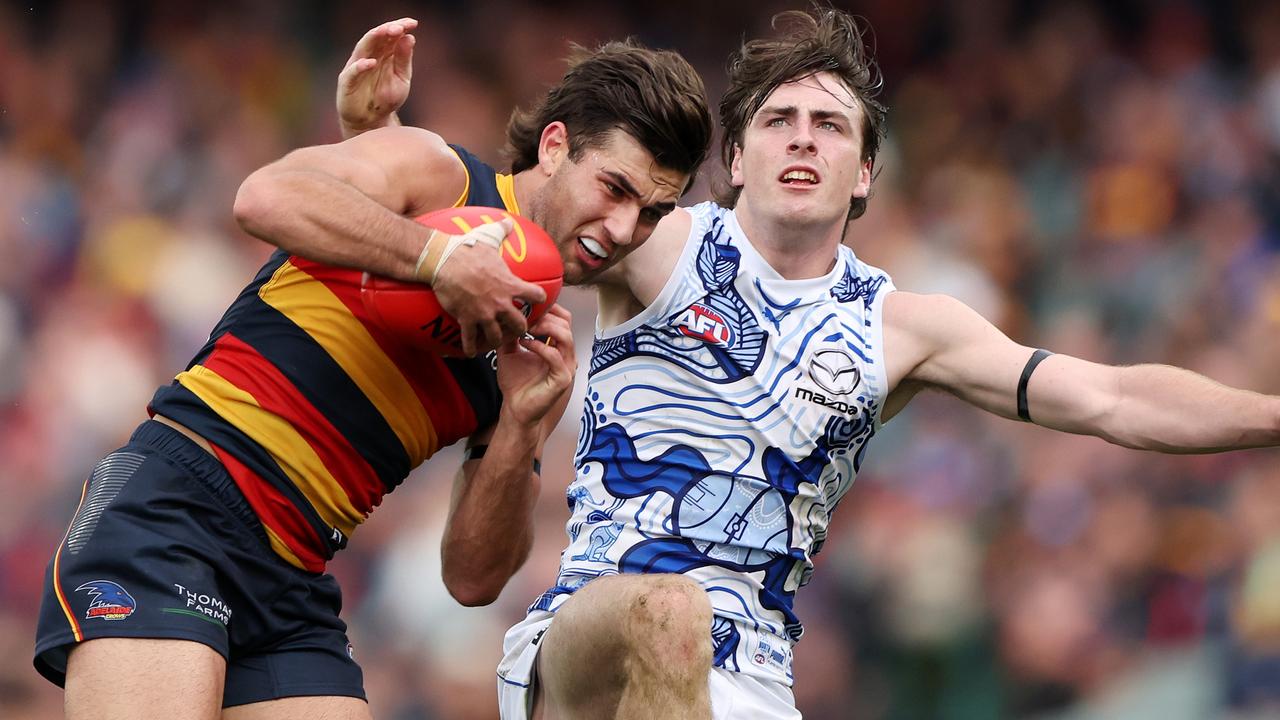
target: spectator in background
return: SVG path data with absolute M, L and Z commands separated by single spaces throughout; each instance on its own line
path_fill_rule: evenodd
M 889 272 L 900 286 L 955 294 L 1012 335 L 1062 352 L 1123 364 L 1142 358 L 1186 366 L 1230 384 L 1280 392 L 1280 272 L 1280 132 L 1280 12 L 1270 3 L 1014 3 L 997 5 L 860 3 L 874 28 L 892 114 L 873 201 L 858 224 L 858 257 Z M 28 652 L 47 551 L 61 538 L 88 465 L 125 440 L 142 398 L 183 364 L 269 250 L 237 229 L 229 210 L 241 179 L 292 147 L 337 139 L 332 82 L 356 37 L 395 10 L 375 3 L 321 7 L 300 3 L 139 6 L 74 1 L 0 7 L 0 308 L 0 507 L 0 650 L 0 718 L 61 718 L 62 694 L 31 670 Z M 928 394 L 883 428 L 854 488 L 846 497 L 796 613 L 842 642 L 806 637 L 797 650 L 797 704 L 810 718 L 964 717 L 1271 717 L 1280 686 L 1260 671 L 1280 655 L 1266 608 L 1280 593 L 1262 581 L 1262 561 L 1280 534 L 1265 512 L 1280 461 L 1270 452 L 1169 459 L 1012 423 Z M 464 610 L 446 595 L 435 562 L 451 476 L 447 455 L 423 466 L 332 563 L 376 717 L 489 720 L 490 706 L 461 700 L 491 693 L 498 638 L 555 571 L 563 536 L 564 497 L 542 493 L 531 560 L 492 607 Z M 768 10 L 744 11 L 738 24 L 670 2 L 609 6 L 572 0 L 546 7 L 498 1 L 420 9 L 414 96 L 402 111 L 407 123 L 438 128 L 494 163 L 509 110 L 556 80 L 566 37 L 587 42 L 627 33 L 683 51 L 718 96 L 726 52 L 767 25 Z M 1159 196 L 1175 198 L 1160 234 L 1096 235 L 1096 189 L 1104 177 L 1124 178 L 1149 152 L 1158 126 L 1164 148 L 1148 173 L 1165 191 L 1113 207 L 1137 217 Z M 1025 635 L 999 632 L 1031 594 L 1036 567 L 1050 567 L 1090 601 L 1069 634 L 1042 617 L 1049 642 L 1020 646 Z M 543 484 L 567 484 L 579 419 L 570 413 L 549 442 Z M 940 583 L 929 559 L 936 537 L 956 538 L 973 557 Z M 1196 117 L 1196 123 L 1119 122 L 1105 107 L 1140 91 L 1151 117 Z M 564 292 L 582 332 L 589 332 L 595 304 L 584 293 Z M 1210 169 L 1238 191 L 1227 205 L 1202 190 Z M 468 98 L 466 117 L 434 98 Z M 1133 148 L 1117 162 L 1108 147 Z

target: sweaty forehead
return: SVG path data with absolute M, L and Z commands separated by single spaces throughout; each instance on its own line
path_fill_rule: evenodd
M 597 170 L 609 174 L 616 174 L 630 184 L 640 197 L 648 202 L 671 202 L 678 198 L 688 181 L 688 175 L 662 166 L 656 162 L 652 154 L 633 138 L 625 133 L 616 130 L 611 132 L 608 140 L 591 153 Z

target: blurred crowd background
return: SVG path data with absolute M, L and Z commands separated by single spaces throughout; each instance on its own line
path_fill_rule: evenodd
M 44 568 L 96 459 L 128 438 L 154 389 L 181 369 L 270 248 L 238 231 L 229 209 L 245 175 L 297 146 L 335 141 L 334 80 L 358 36 L 378 22 L 406 15 L 419 19 L 413 95 L 403 115 L 498 164 L 507 114 L 558 78 L 569 40 L 588 44 L 627 35 L 683 52 L 702 73 L 714 101 L 724 86 L 724 59 L 742 37 L 765 33 L 778 2 L 335 2 L 28 2 L 0 4 L 0 718 L 60 718 L 61 694 L 32 671 L 29 652 Z M 868 18 L 884 75 L 890 128 L 867 216 L 852 224 L 847 239 L 863 258 L 890 271 L 901 289 L 955 294 L 1024 343 L 1107 363 L 1168 362 L 1250 390 L 1280 394 L 1280 4 L 1229 0 L 1056 2 L 887 0 L 845 5 Z M 1190 458 L 1140 453 L 982 415 L 948 396 L 921 397 L 873 443 L 868 465 L 837 513 L 813 582 L 797 600 L 808 630 L 796 650 L 797 703 L 813 719 L 1018 718 L 1280 718 L 1280 455 L 1269 450 Z M 548 450 L 534 555 L 493 606 L 466 610 L 449 599 L 439 578 L 438 544 L 456 453 L 445 452 L 392 494 L 331 567 L 345 589 L 345 614 L 377 719 L 496 719 L 494 670 L 504 630 L 553 579 L 564 538 L 565 501 L 578 417 L 570 411 Z M 585 356 L 593 315 L 591 296 L 569 291 Z M 708 183 L 724 178 L 712 160 L 688 201 L 707 199 Z

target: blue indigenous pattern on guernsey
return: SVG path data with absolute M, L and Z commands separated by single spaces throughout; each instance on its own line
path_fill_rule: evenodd
M 722 222 L 716 219 L 703 238 L 696 260 L 698 275 L 703 279 L 707 293 L 698 301 L 677 310 L 662 328 L 643 327 L 612 340 L 596 340 L 591 360 L 592 375 L 624 359 L 640 356 L 658 357 L 700 374 L 707 382 L 732 383 L 755 371 L 764 351 L 767 334 L 759 325 L 747 304 L 733 288 L 739 270 L 741 257 L 739 249 L 728 243 Z
M 531 609 L 554 610 L 578 588 L 597 577 L 621 573 L 683 573 L 700 583 L 710 596 L 715 616 L 710 633 L 716 666 L 791 684 L 791 647 L 803 630 L 792 608 L 796 590 L 809 581 L 813 557 L 824 543 L 831 512 L 852 482 L 875 430 L 886 390 L 879 311 L 892 283 L 883 272 L 864 264 L 842 246 L 833 271 L 822 278 L 788 281 L 771 269 L 745 239 L 732 212 L 709 203 L 695 207 L 689 244 L 659 298 L 640 316 L 596 339 L 576 456 L 577 477 L 567 490 L 569 547 L 564 551 L 557 585 L 539 597 Z

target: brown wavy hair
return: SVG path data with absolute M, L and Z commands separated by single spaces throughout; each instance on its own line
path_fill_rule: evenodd
M 543 129 L 552 122 L 561 121 L 567 126 L 571 159 L 578 160 L 586 148 L 601 146 L 608 131 L 617 128 L 627 133 L 651 153 L 659 166 L 690 175 L 690 183 L 708 153 L 713 126 L 703 81 L 683 57 L 675 52 L 649 49 L 631 40 L 610 42 L 592 50 L 573 44 L 566 74 L 537 104 L 526 110 L 515 110 L 508 123 L 506 152 L 511 159 L 513 173 L 528 169 L 538 163 L 538 147 Z
M 828 71 L 846 85 L 862 109 L 862 163 L 873 163 L 884 136 L 886 108 L 876 99 L 883 85 L 880 73 L 863 40 L 863 28 L 855 17 L 843 11 L 828 7 L 816 6 L 812 10 L 782 12 L 772 17 L 772 27 L 780 32 L 779 37 L 746 41 L 730 58 L 728 63 L 729 85 L 719 105 L 722 130 L 721 153 L 726 169 L 731 166 L 735 147 L 741 147 L 746 126 L 771 93 L 781 84 Z M 716 192 L 718 203 L 733 208 L 742 189 L 725 182 Z M 865 213 L 867 198 L 853 198 L 847 219 L 855 219 Z

